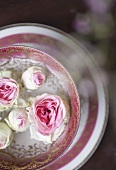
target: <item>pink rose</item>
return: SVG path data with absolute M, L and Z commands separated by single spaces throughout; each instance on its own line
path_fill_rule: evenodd
M 16 100 L 18 96 L 19 91 L 19 87 L 16 81 L 10 78 L 6 78 L 2 77 L 0 79 L 0 111 L 2 111 L 6 109 L 8 108 L 6 107 L 12 106 L 12 105 Z
M 27 89 L 34 90 L 41 86 L 44 82 L 46 77 L 45 78 L 44 70 L 40 67 L 31 67 L 29 68 L 23 73 L 22 78 L 23 83 Z
M 37 132 L 42 134 L 45 135 L 49 135 L 53 133 L 62 123 L 66 113 L 65 113 L 66 111 L 63 102 L 60 97 L 56 95 L 42 94 L 41 96 L 37 96 L 32 105 L 29 109 L 29 114 L 28 112 L 29 118 L 29 119 Z

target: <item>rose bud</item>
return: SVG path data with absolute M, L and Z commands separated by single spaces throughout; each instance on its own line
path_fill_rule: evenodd
M 28 128 L 30 124 L 28 118 L 27 111 L 24 109 L 15 109 L 13 110 L 9 113 L 8 118 L 5 119 L 5 120 L 10 127 L 17 132 L 23 132 Z
M 5 123 L 4 122 L 0 122 L 0 149 L 4 149 L 10 145 L 12 141 L 13 137 L 13 132 L 9 126 Z
M 10 78 L 0 77 L 0 111 L 3 111 L 10 107 L 12 107 L 12 106 L 15 102 L 17 99 L 19 92 L 19 86 L 16 81 Z
M 31 67 L 29 68 L 23 73 L 22 78 L 23 83 L 27 89 L 34 90 L 41 86 L 43 84 L 45 80 L 45 75 L 43 69 L 40 67 Z
M 67 112 L 64 103 L 60 97 L 56 95 L 42 94 L 41 96 L 37 96 L 32 104 L 32 105 L 29 109 L 28 115 L 29 117 L 30 122 L 32 123 L 30 131 L 31 131 L 31 137 L 36 139 L 38 138 L 33 136 L 37 136 L 37 132 L 39 136 L 38 140 L 42 140 L 39 138 L 43 138 L 43 140 L 46 139 L 44 140 L 48 142 L 52 139 L 49 139 L 48 138 L 50 138 L 50 135 L 54 135 L 53 134 L 58 127 L 65 121 L 66 124 L 66 120 Z M 34 131 L 34 129 L 36 134 L 32 134 Z M 69 119 L 69 114 L 68 117 L 67 119 Z M 47 139 L 45 138 L 47 137 Z

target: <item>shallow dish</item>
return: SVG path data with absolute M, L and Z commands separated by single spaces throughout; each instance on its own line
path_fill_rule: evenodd
M 65 152 L 72 142 L 76 134 L 78 128 L 80 115 L 80 111 L 79 96 L 77 92 L 76 87 L 72 79 L 69 74 L 61 64 L 57 61 L 47 54 L 35 49 L 29 47 L 18 46 L 2 48 L 0 50 L 0 62 L 1 69 L 4 68 L 7 63 L 9 69 L 13 69 L 15 75 L 15 70 L 17 71 L 18 69 L 20 75 L 21 70 L 26 64 L 26 66 L 30 66 L 33 61 L 35 66 L 39 61 L 39 64 L 44 64 L 50 72 L 50 74 L 47 78 L 45 85 L 37 91 L 34 93 L 38 93 L 40 94 L 45 93 L 49 93 L 58 95 L 62 94 L 64 96 L 68 98 L 70 105 L 70 118 L 68 123 L 63 133 L 54 143 L 50 144 L 45 144 L 44 142 L 40 142 L 36 140 L 32 140 L 30 137 L 28 129 L 26 132 L 22 133 L 16 133 L 14 137 L 14 139 L 10 146 L 4 150 L 0 150 L 0 169 L 19 169 L 21 170 L 42 168 L 53 162 L 55 160 Z M 1 111 L 1 117 L 4 118 L 4 115 Z

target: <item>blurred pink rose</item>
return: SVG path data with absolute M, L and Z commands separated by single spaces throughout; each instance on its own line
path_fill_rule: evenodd
M 110 10 L 111 6 L 112 8 L 113 0 L 84 0 L 85 2 L 85 3 L 91 12 L 98 14 L 107 14 Z
M 90 17 L 89 19 L 88 15 L 82 14 L 78 14 L 75 19 L 73 23 L 73 26 L 77 33 L 78 32 L 81 34 L 89 34 L 91 32 L 91 28 Z
M 19 87 L 15 80 L 11 79 L 12 78 L 7 78 L 1 77 L 0 80 L 0 109 L 1 111 L 3 106 L 4 108 L 8 105 L 12 105 L 16 100 L 19 92 Z
M 30 107 L 28 115 L 29 115 L 29 118 L 32 124 L 35 128 L 35 130 L 44 135 L 49 135 L 56 130 L 56 128 L 60 126 L 63 121 L 63 113 L 65 110 L 63 103 L 59 96 L 55 95 L 43 94 L 41 96 L 37 96 L 31 107 Z

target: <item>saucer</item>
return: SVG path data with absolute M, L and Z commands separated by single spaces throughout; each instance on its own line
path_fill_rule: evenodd
M 0 47 L 8 46 L 13 45 L 23 45 L 33 47 L 42 51 L 50 55 L 59 61 L 67 70 L 70 74 L 74 81 L 77 87 L 79 94 L 81 102 L 81 116 L 80 125 L 76 136 L 73 142 L 67 151 L 59 158 L 56 161 L 45 168 L 47 170 L 53 169 L 55 170 L 59 169 L 63 170 L 72 169 L 78 169 L 87 162 L 86 161 L 92 156 L 93 152 L 94 153 L 100 142 L 104 133 L 107 122 L 108 116 L 108 100 L 107 91 L 105 86 L 100 75 L 100 70 L 93 59 L 90 53 L 76 40 L 69 35 L 57 29 L 48 26 L 37 24 L 26 23 L 24 24 L 17 24 L 8 26 L 1 28 L 0 33 Z

